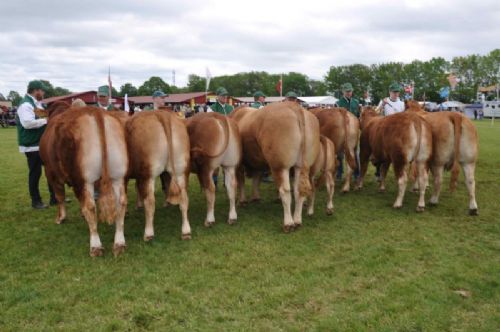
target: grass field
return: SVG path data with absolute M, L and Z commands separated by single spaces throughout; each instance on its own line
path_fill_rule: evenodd
M 476 174 L 479 217 L 468 217 L 468 199 L 461 173 L 459 188 L 456 193 L 443 192 L 440 205 L 420 214 L 414 213 L 417 196 L 408 192 L 402 210 L 391 209 L 397 191 L 391 171 L 387 193 L 378 194 L 371 170 L 364 191 L 341 195 L 337 185 L 334 216 L 328 217 L 324 214 L 325 192 L 319 193 L 315 217 L 304 217 L 304 227 L 289 235 L 281 233 L 282 207 L 276 203 L 273 184 L 262 185 L 263 201 L 238 209 L 239 221 L 234 227 L 226 224 L 228 202 L 223 190 L 217 194 L 215 228 L 204 228 L 205 202 L 194 177 L 191 178 L 189 215 L 193 232 L 192 241 L 181 241 L 181 215 L 176 207 L 162 208 L 161 199 L 157 200 L 154 243 L 147 244 L 142 241 L 144 222 L 143 212 L 134 210 L 135 191 L 129 195 L 129 213 L 125 225 L 128 249 L 122 257 L 114 258 L 111 252 L 114 227 L 99 224 L 102 241 L 106 249 L 105 257 L 93 259 L 88 256 L 88 227 L 80 216 L 76 200 L 69 204 L 67 224 L 54 225 L 55 208 L 35 212 L 31 209 L 27 189 L 27 167 L 25 157 L 17 151 L 15 129 L 0 129 L 0 331 L 34 330 L 93 331 L 130 330 L 247 331 L 500 331 L 500 123 L 493 126 L 485 122 L 476 122 L 480 135 L 480 157 Z M 48 201 L 46 185 L 42 180 L 44 199 Z

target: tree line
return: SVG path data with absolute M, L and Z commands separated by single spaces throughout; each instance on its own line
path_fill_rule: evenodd
M 341 84 L 349 82 L 354 86 L 354 95 L 360 98 L 364 91 L 368 91 L 373 101 L 377 102 L 388 94 L 388 86 L 393 82 L 397 82 L 403 85 L 414 85 L 413 95 L 415 99 L 442 102 L 439 92 L 441 88 L 449 86 L 448 76 L 451 72 L 457 77 L 458 83 L 455 90 L 451 92 L 450 99 L 468 103 L 476 100 L 478 87 L 498 84 L 500 79 L 500 49 L 496 49 L 485 55 L 476 55 L 460 56 L 447 60 L 441 57 L 434 57 L 427 61 L 415 60 L 409 63 L 395 62 L 368 65 L 356 64 L 337 66 L 331 66 L 322 80 L 315 80 L 302 73 L 292 72 L 280 74 L 273 74 L 262 71 L 254 71 L 214 77 L 210 80 L 208 91 L 214 91 L 220 86 L 224 86 L 232 96 L 252 96 L 255 91 L 259 90 L 268 96 L 278 96 L 277 84 L 282 76 L 283 95 L 288 91 L 294 91 L 300 96 L 309 96 L 332 95 L 339 98 L 341 91 Z M 206 85 L 206 78 L 195 74 L 190 74 L 186 87 L 179 87 L 168 84 L 161 77 L 155 76 L 151 77 L 137 88 L 131 83 L 122 84 L 118 90 L 113 87 L 113 95 L 120 96 L 134 96 L 151 95 L 154 91 L 159 89 L 167 93 L 180 93 L 205 91 Z M 48 88 L 46 98 L 68 94 L 70 90 L 60 87 L 54 87 L 49 81 L 44 81 Z M 11 91 L 6 98 L 16 105 L 22 97 L 15 91 Z

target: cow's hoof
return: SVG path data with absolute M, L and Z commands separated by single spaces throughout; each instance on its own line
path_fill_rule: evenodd
M 164 201 L 163 206 L 164 207 L 166 208 L 170 206 L 171 205 L 168 201 Z
M 66 219 L 65 218 L 63 219 L 57 219 L 56 218 L 55 223 L 59 225 L 64 223 Z
M 241 201 L 237 204 L 241 207 L 243 207 L 247 205 L 249 203 L 246 201 Z
M 334 209 L 332 208 L 327 208 L 326 211 L 326 215 L 330 216 L 333 215 L 334 211 Z
M 302 223 L 295 223 L 294 226 L 294 230 L 297 230 L 301 228 L 302 227 Z
M 309 216 L 313 216 L 314 214 L 314 212 L 309 212 L 308 210 L 307 215 Z
M 385 193 L 386 192 L 386 188 L 379 188 L 378 191 L 380 193 Z
M 182 240 L 191 240 L 191 233 L 187 233 L 189 234 L 182 234 Z
M 475 209 L 469 209 L 469 215 L 472 216 L 477 216 L 478 214 L 478 210 L 477 208 Z
M 205 227 L 210 228 L 213 226 L 214 226 L 215 222 L 216 221 L 211 221 L 205 220 L 204 225 Z
M 237 220 L 238 219 L 233 219 L 229 218 L 227 222 L 229 225 L 233 225 L 236 224 Z
M 349 189 L 343 189 L 342 192 L 342 194 L 347 194 L 349 191 Z
M 154 239 L 154 235 L 149 235 L 151 236 L 144 236 L 144 241 L 146 242 L 150 242 Z
M 434 202 L 430 201 L 428 203 L 429 206 L 434 207 L 438 205 L 438 202 Z
M 402 205 L 393 205 L 393 208 L 396 209 L 401 209 L 402 207 Z
M 114 244 L 113 247 L 113 253 L 114 257 L 116 257 L 123 253 L 125 251 L 126 245 L 127 244 Z
M 294 230 L 294 226 L 296 225 L 291 224 L 293 225 L 283 225 L 283 232 L 287 234 L 293 231 Z
M 413 188 L 412 191 L 414 193 L 419 193 L 419 189 L 417 188 Z
M 261 201 L 261 199 L 259 198 L 252 198 L 251 203 L 260 203 Z
M 416 211 L 418 213 L 424 212 L 425 210 L 425 206 L 417 206 Z
M 104 252 L 104 248 L 102 247 L 92 247 L 90 251 L 90 256 L 93 257 L 98 257 L 103 256 Z

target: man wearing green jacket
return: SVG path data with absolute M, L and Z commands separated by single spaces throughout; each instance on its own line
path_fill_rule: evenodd
M 360 114 L 360 104 L 357 98 L 352 97 L 353 93 L 353 88 L 351 84 L 352 83 L 346 83 L 342 85 L 342 89 L 343 95 L 336 103 L 338 107 L 342 107 L 345 108 L 354 115 L 358 118 L 359 118 Z
M 45 94 L 46 86 L 40 80 L 35 80 L 28 83 L 27 93 L 21 101 L 17 110 L 16 119 L 15 117 L 18 137 L 19 151 L 26 155 L 29 171 L 29 191 L 34 209 L 43 209 L 47 207 L 42 201 L 39 189 L 39 181 L 41 177 L 43 164 L 39 152 L 39 142 L 48 122 L 46 118 L 39 118 L 35 113 L 35 109 L 42 109 L 44 108 L 41 102 Z M 51 204 L 56 204 L 55 196 L 51 190 Z
M 233 106 L 232 106 L 227 103 L 228 91 L 223 87 L 219 87 L 216 91 L 217 97 L 217 101 L 209 107 L 208 113 L 209 112 L 216 112 L 225 115 L 229 115 L 233 110 Z
M 265 99 L 266 97 L 262 91 L 256 91 L 254 94 L 254 103 L 252 103 L 251 107 L 257 109 L 264 107 Z

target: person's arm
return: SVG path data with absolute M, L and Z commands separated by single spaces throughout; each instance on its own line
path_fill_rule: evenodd
M 33 129 L 41 127 L 47 124 L 47 119 L 35 119 L 35 114 L 33 108 L 30 104 L 26 103 L 22 103 L 24 104 L 20 105 L 17 111 L 18 116 L 21 124 L 25 129 Z

